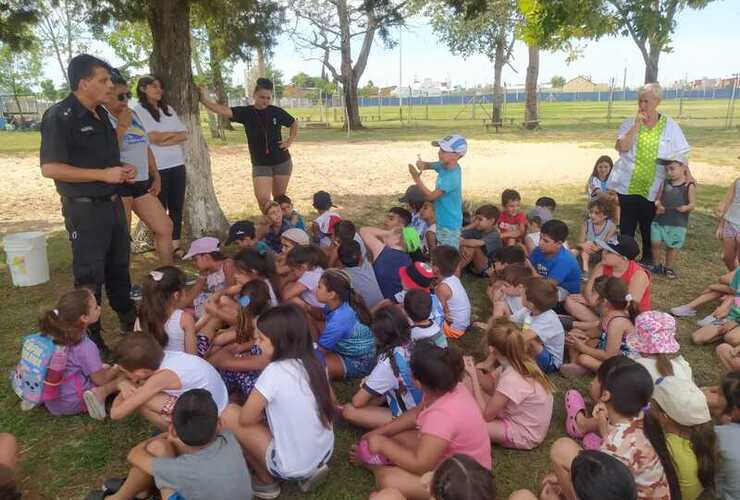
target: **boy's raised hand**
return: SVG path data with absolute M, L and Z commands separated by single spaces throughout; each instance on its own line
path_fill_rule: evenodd
M 415 180 L 419 178 L 421 173 L 420 170 L 417 170 L 417 167 L 412 164 L 409 163 L 408 166 L 409 172 L 412 178 Z

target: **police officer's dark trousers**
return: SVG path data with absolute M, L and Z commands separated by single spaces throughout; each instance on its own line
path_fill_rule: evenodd
M 101 303 L 102 287 L 104 283 L 110 307 L 118 314 L 122 327 L 131 327 L 135 318 L 135 309 L 129 295 L 130 291 L 129 259 L 130 253 L 129 235 L 123 205 L 118 195 L 94 198 L 86 197 L 62 197 L 62 207 L 65 224 L 70 238 L 72 249 L 75 286 L 88 286 L 93 289 L 97 300 Z M 89 327 L 90 338 L 104 351 L 108 351 L 101 335 L 100 321 Z

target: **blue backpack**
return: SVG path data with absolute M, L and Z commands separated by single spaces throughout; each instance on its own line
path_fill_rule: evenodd
M 21 409 L 29 410 L 41 404 L 44 400 L 43 396 L 45 383 L 50 362 L 57 348 L 51 337 L 37 333 L 23 337 L 21 357 L 15 369 L 11 374 L 11 384 L 15 393 L 21 398 Z

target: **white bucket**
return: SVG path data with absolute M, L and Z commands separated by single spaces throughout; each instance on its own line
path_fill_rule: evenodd
M 49 268 L 47 256 L 47 246 L 45 234 L 37 231 L 7 234 L 3 239 L 4 249 L 8 266 L 9 266 L 13 285 L 21 287 L 37 285 L 49 281 Z

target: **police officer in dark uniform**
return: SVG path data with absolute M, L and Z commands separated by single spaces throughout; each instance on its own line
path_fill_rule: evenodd
M 136 174 L 134 166 L 121 164 L 117 137 L 102 104 L 113 87 L 108 63 L 83 53 L 73 58 L 68 65 L 68 75 L 72 93 L 46 111 L 42 119 L 40 161 L 43 176 L 54 180 L 57 190 L 61 197 L 62 211 L 72 247 L 75 286 L 90 286 L 100 304 L 103 283 L 111 306 L 118 315 L 122 334 L 131 332 L 137 311 L 129 297 L 130 287 L 129 265 L 130 245 L 123 205 L 117 191 L 120 184 L 133 182 Z M 100 320 L 89 328 L 90 337 L 98 346 L 105 357 L 109 351 L 101 336 Z

